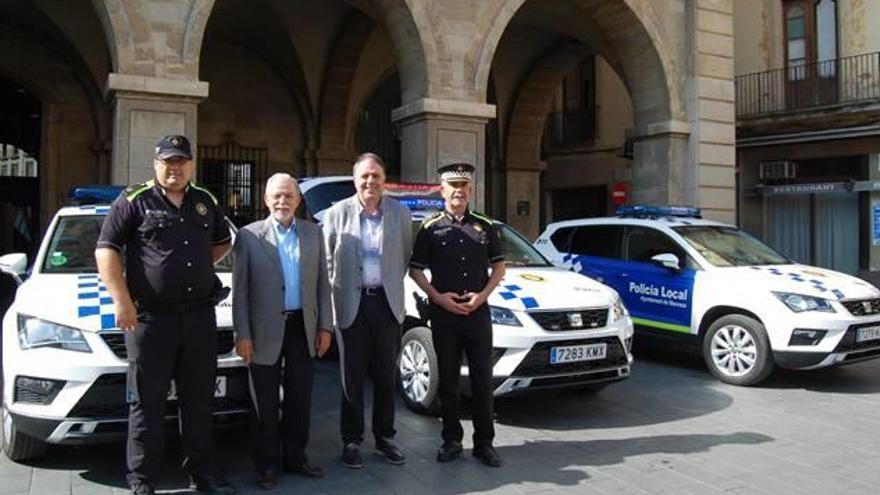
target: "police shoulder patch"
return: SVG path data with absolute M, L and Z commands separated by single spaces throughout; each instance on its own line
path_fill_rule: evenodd
M 150 180 L 143 183 L 135 184 L 131 185 L 124 190 L 123 190 L 122 194 L 128 201 L 132 201 L 140 195 L 154 186 L 154 180 Z

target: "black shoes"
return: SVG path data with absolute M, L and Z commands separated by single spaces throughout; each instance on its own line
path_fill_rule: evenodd
M 381 438 L 376 440 L 375 447 L 378 452 L 385 456 L 386 462 L 396 465 L 400 465 L 405 464 L 406 459 L 402 451 L 389 439 Z
M 153 485 L 146 483 L 139 483 L 132 486 L 131 489 L 131 495 L 154 495 L 155 491 Z
M 496 450 L 490 445 L 475 447 L 473 451 L 473 456 L 478 459 L 484 464 L 491 467 L 499 467 L 502 465 L 502 461 Z
M 342 465 L 348 468 L 358 469 L 363 467 L 363 460 L 360 451 L 359 445 L 355 443 L 349 443 L 344 446 L 342 458 Z
M 200 492 L 212 495 L 234 495 L 237 491 L 227 481 L 220 476 L 206 474 L 190 475 L 190 488 Z
M 307 459 L 298 463 L 289 462 L 284 464 L 284 470 L 302 476 L 310 478 L 322 478 L 324 475 L 324 470 L 319 466 L 310 462 Z
M 461 454 L 463 450 L 462 444 L 459 442 L 444 442 L 438 451 L 437 456 L 437 462 L 449 462 L 458 458 Z

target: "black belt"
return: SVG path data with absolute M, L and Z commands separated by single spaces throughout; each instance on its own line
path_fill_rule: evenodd
M 382 286 L 376 286 L 372 287 L 363 287 L 362 294 L 368 296 L 378 296 L 384 294 L 384 290 Z
M 158 303 L 148 304 L 140 302 L 134 302 L 139 311 L 154 313 L 183 313 L 198 309 L 203 309 L 206 307 L 211 307 L 215 305 L 211 299 L 204 299 L 186 303 L 171 304 L 163 303 Z

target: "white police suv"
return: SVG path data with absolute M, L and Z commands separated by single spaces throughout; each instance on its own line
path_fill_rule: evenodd
M 494 396 L 499 396 L 541 388 L 579 387 L 597 390 L 613 382 L 627 378 L 630 373 L 633 326 L 617 293 L 606 286 L 581 275 L 556 268 L 518 233 L 499 221 L 494 224 L 500 232 L 507 266 L 505 277 L 489 298 L 493 327 Z M 399 360 L 399 387 L 408 406 L 418 412 L 436 412 L 439 406 L 438 395 L 437 359 L 432 342 L 425 295 L 408 276 L 405 281 L 407 315 Z M 386 184 L 386 191 L 412 209 L 414 230 L 419 229 L 423 219 L 443 208 L 443 200 L 436 195 L 440 188 L 435 184 Z M 305 179 L 299 184 L 306 202 L 313 216 L 319 219 L 324 211 L 313 209 L 313 203 L 324 209 L 355 192 L 351 177 Z M 463 384 L 468 386 L 467 367 L 462 367 Z
M 795 263 L 762 242 L 731 225 L 701 219 L 697 208 L 629 206 L 618 210 L 618 217 L 572 220 L 549 224 L 534 245 L 557 265 L 588 276 L 613 287 L 621 295 L 638 331 L 640 344 L 647 335 L 673 341 L 677 345 L 700 350 L 711 372 L 724 382 L 740 385 L 754 385 L 767 377 L 775 365 L 785 368 L 806 369 L 846 364 L 880 357 L 880 290 L 863 280 L 830 270 Z
M 3 388 L 2 424 L 3 451 L 12 460 L 22 460 L 39 456 L 49 444 L 73 444 L 93 442 L 124 435 L 127 424 L 125 335 L 116 327 L 113 304 L 105 287 L 97 275 L 94 253 L 97 238 L 110 204 L 121 188 L 98 187 L 76 190 L 74 197 L 99 199 L 104 205 L 71 206 L 60 209 L 52 220 L 36 256 L 29 277 L 25 271 L 25 254 L 12 254 L 0 257 L 0 267 L 24 280 L 2 322 L 2 366 Z M 215 391 L 215 417 L 218 422 L 240 421 L 247 412 L 248 400 L 247 368 L 234 353 L 231 311 L 231 298 L 227 298 L 217 306 L 218 338 L 218 372 Z M 229 258 L 218 263 L 218 274 L 225 285 L 230 286 Z M 168 419 L 172 421 L 177 413 L 175 392 L 173 386 L 168 399 Z

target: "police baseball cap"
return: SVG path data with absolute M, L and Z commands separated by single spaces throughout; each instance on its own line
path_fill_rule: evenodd
M 191 146 L 189 141 L 185 136 L 179 135 L 167 135 L 160 139 L 156 144 L 156 156 L 162 159 L 166 159 L 174 157 L 182 157 L 188 159 L 192 159 Z
M 473 178 L 475 168 L 473 165 L 466 163 L 456 163 L 443 166 L 438 169 L 438 174 L 441 181 L 452 182 L 470 182 Z

